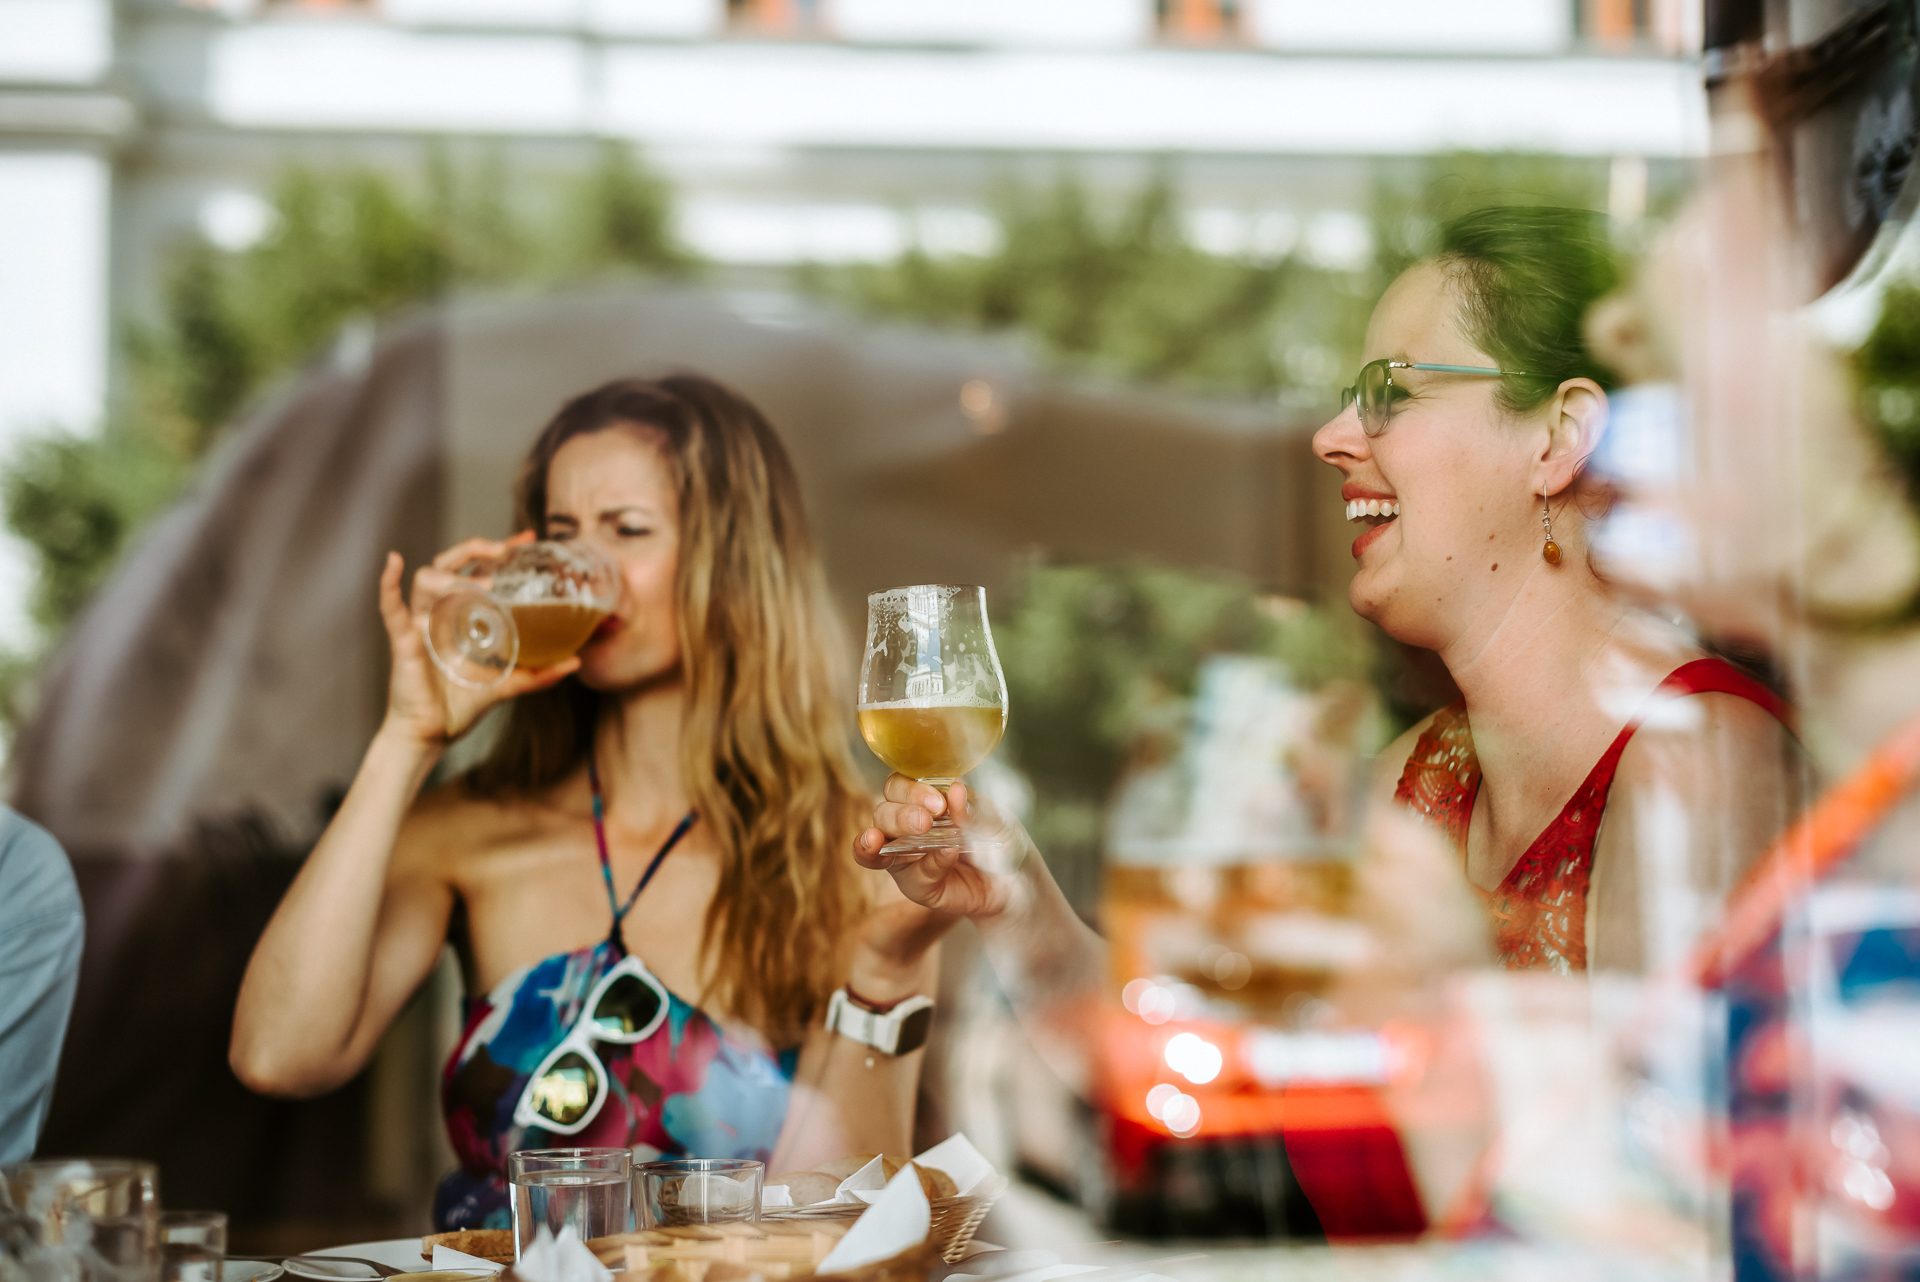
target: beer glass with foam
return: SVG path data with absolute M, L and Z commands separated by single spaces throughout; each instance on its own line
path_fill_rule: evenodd
M 993 643 L 982 587 L 938 584 L 899 588 L 871 594 L 864 660 L 859 685 L 858 722 L 868 746 L 893 770 L 943 789 L 979 764 L 998 743 L 1005 729 L 1007 696 L 1004 677 Z M 882 851 L 891 854 L 917 854 L 938 849 L 992 850 L 999 843 L 961 833 L 944 812 L 926 835 L 893 840 Z
M 511 546 L 501 558 L 471 562 L 457 572 L 473 581 L 473 587 L 448 593 L 433 604 L 425 624 L 429 649 L 438 668 L 454 683 L 473 689 L 487 689 L 504 680 L 516 666 L 534 670 L 559 662 L 578 651 L 619 601 L 619 571 L 610 559 L 581 541 L 546 541 Z

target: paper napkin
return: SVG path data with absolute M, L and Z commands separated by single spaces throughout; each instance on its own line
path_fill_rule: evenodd
M 902 1168 L 816 1269 L 820 1273 L 845 1272 L 895 1256 L 925 1241 L 931 1227 L 931 1211 L 916 1173 L 910 1168 Z
M 501 1272 L 505 1265 L 461 1252 L 443 1245 L 435 1244 L 430 1267 L 436 1271 Z
M 564 1226 L 556 1238 L 546 1226 L 541 1224 L 534 1240 L 524 1249 L 514 1269 L 523 1282 L 611 1282 L 613 1274 L 584 1245 L 571 1225 Z

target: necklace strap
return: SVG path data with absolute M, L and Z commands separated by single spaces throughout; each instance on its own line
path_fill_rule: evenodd
M 624 904 L 619 903 L 614 883 L 604 825 L 604 800 L 595 762 L 591 754 L 587 763 L 591 788 L 593 822 L 599 862 L 612 914 L 610 940 L 622 955 L 626 952 L 621 933 L 622 922 L 671 850 L 678 844 L 696 822 L 697 814 L 691 810 L 684 815 L 652 859 Z

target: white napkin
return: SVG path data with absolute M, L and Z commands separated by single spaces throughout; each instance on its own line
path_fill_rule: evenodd
M 762 1209 L 783 1208 L 790 1208 L 794 1205 L 789 1187 L 783 1184 L 763 1186 L 761 1200 Z
M 863 1203 L 871 1205 L 878 1199 L 887 1186 L 882 1157 L 877 1156 L 838 1185 L 833 1201 L 841 1203 Z
M 970 1142 L 963 1133 L 958 1132 L 927 1150 L 912 1159 L 921 1166 L 942 1171 L 954 1181 L 958 1195 L 966 1195 L 996 1172 L 993 1166 Z
M 435 1244 L 430 1267 L 436 1271 L 501 1272 L 505 1265 L 458 1251 L 444 1245 Z
M 890 1258 L 924 1241 L 930 1231 L 931 1211 L 916 1174 L 911 1168 L 903 1168 L 816 1268 L 819 1273 L 843 1272 Z M 548 1282 L 543 1278 L 532 1282 Z
M 543 1223 L 539 1228 L 534 1239 L 521 1253 L 514 1271 L 526 1282 L 611 1282 L 613 1274 L 584 1245 L 571 1225 L 564 1226 L 556 1238 Z

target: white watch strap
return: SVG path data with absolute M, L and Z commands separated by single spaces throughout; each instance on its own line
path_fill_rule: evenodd
M 830 1000 L 827 1022 L 830 1029 L 842 1036 L 890 1055 L 896 1054 L 902 1028 L 907 1017 L 921 1010 L 931 1009 L 934 1003 L 927 997 L 917 996 L 906 999 L 883 1014 L 866 1009 L 851 1001 L 844 987 L 834 992 Z

